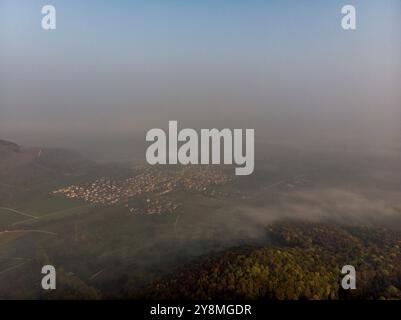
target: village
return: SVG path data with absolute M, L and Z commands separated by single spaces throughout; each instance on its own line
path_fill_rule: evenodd
M 172 213 L 182 205 L 169 196 L 170 193 L 180 191 L 203 194 L 209 196 L 225 196 L 226 194 L 219 191 L 217 187 L 229 183 L 233 179 L 220 169 L 210 166 L 188 166 L 180 169 L 172 170 L 161 169 L 160 167 L 150 167 L 146 166 L 140 169 L 141 173 L 135 176 L 124 179 L 112 179 L 103 177 L 91 182 L 76 185 L 72 185 L 53 191 L 52 194 L 60 194 L 72 199 L 80 199 L 92 204 L 108 206 L 119 205 L 123 205 L 130 214 L 161 214 Z

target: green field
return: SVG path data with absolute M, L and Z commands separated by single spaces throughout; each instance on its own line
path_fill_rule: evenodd
M 0 209 L 0 227 L 5 227 L 24 222 L 29 222 L 37 220 L 46 221 L 64 217 L 71 215 L 85 213 L 91 205 L 80 200 L 69 199 L 60 195 L 42 194 L 30 197 L 21 202 L 16 205 L 10 205 Z
M 0 209 L 0 227 L 6 227 L 20 221 L 27 219 L 28 218 L 23 216 L 8 210 L 2 209 Z

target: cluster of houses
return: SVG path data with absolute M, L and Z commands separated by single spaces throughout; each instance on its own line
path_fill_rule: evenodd
M 162 197 L 155 197 L 153 198 L 147 198 L 144 205 L 140 206 L 133 206 L 129 204 L 125 204 L 125 206 L 128 210 L 130 215 L 142 215 L 144 214 L 153 215 L 170 214 L 175 212 L 181 205 L 181 204 L 170 199 Z
M 211 166 L 189 166 L 183 168 L 172 170 L 168 170 L 157 167 L 146 167 L 142 169 L 140 174 L 126 179 L 115 180 L 103 177 L 92 182 L 69 186 L 53 191 L 52 194 L 61 194 L 72 199 L 81 199 L 89 203 L 109 206 L 114 205 L 123 204 L 133 214 L 160 214 L 173 212 L 181 205 L 163 196 L 169 193 L 180 190 L 206 194 L 213 196 L 219 194 L 215 187 L 231 182 L 232 178 L 228 176 L 221 170 L 216 169 Z M 145 199 L 144 204 L 139 206 L 133 207 L 130 200 L 136 198 Z

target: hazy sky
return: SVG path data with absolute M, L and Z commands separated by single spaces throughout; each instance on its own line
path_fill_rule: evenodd
M 211 1 L 164 0 L 116 1 L 0 0 L 0 137 L 27 144 L 65 146 L 70 147 L 79 142 L 80 147 L 103 141 L 108 149 L 116 141 L 145 140 L 145 131 L 157 127 L 167 128 L 167 120 L 178 120 L 180 126 L 205 128 L 220 127 L 256 128 L 256 139 L 297 143 L 346 143 L 361 142 L 401 146 L 401 0 L 285 1 L 227 0 Z M 41 6 L 52 3 L 57 9 L 57 30 L 49 32 L 41 30 Z M 357 31 L 344 31 L 341 27 L 341 6 L 352 3 L 357 8 Z

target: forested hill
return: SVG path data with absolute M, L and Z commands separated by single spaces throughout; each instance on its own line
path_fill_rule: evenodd
M 344 227 L 313 223 L 287 222 L 274 225 L 267 230 L 268 235 L 273 241 L 272 245 L 267 247 L 239 248 L 225 252 L 216 257 L 205 257 L 176 271 L 151 285 L 146 292 L 147 297 L 162 299 L 401 299 L 401 234 L 380 228 Z M 341 290 L 341 267 L 348 264 L 356 268 L 357 290 Z

